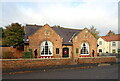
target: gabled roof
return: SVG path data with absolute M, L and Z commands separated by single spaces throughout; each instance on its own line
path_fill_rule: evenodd
M 35 25 L 26 25 L 25 30 L 25 32 L 27 36 L 31 35 L 37 31 L 38 29 L 42 27 L 43 26 Z
M 102 36 L 101 38 L 106 41 L 120 41 L 120 34 L 116 35 L 106 36 Z
M 77 34 L 78 36 L 78 32 L 79 33 L 83 30 L 77 29 L 72 29 L 60 27 L 53 27 L 53 31 L 54 29 L 58 35 L 59 34 L 63 39 L 63 44 L 72 44 L 71 39 L 75 37 Z
M 27 24 L 24 29 L 25 33 L 24 39 L 24 43 L 29 43 L 27 42 L 28 36 L 29 36 L 35 33 L 38 29 L 42 27 L 43 26 L 33 25 L 29 25 Z
M 72 44 L 71 39 L 75 37 L 76 35 L 82 31 L 83 30 L 77 29 L 72 29 L 60 27 L 51 27 L 57 34 L 63 38 L 63 44 Z M 27 37 L 33 34 L 39 29 L 43 26 L 33 25 L 26 25 L 25 30 L 25 39 L 24 37 L 25 41 L 24 39 L 25 43 L 27 43 Z

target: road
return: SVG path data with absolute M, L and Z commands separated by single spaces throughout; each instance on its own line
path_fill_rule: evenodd
M 23 73 L 9 74 L 3 74 L 3 79 L 118 79 L 118 65 L 112 65 L 108 66 L 102 66 L 90 68 L 84 69 L 77 68 L 71 69 L 60 69 L 44 71 L 39 71 L 27 72 Z

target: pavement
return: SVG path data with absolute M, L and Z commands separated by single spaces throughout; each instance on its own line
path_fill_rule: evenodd
M 94 64 L 88 64 L 72 65 L 59 66 L 49 67 L 38 68 L 26 70 L 27 69 L 22 69 L 15 71 L 15 70 L 8 72 L 10 71 L 6 72 L 3 72 L 2 78 L 5 79 L 10 79 L 8 80 L 13 79 L 118 79 L 118 77 L 120 77 L 118 74 L 118 70 L 119 72 L 118 68 L 120 67 L 120 58 L 118 58 L 116 63 L 110 63 Z
M 74 67 L 70 68 L 52 69 L 46 70 L 48 69 L 44 70 L 31 71 L 18 73 L 4 74 L 2 75 L 3 79 L 118 79 L 118 64 L 111 65 L 107 65 L 103 64 L 102 66 L 96 67 L 76 67 L 72 68 Z

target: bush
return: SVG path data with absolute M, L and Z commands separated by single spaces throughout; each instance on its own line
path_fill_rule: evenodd
M 28 51 L 32 52 L 32 49 L 28 49 Z
M 26 58 L 33 58 L 32 53 L 32 49 L 30 50 L 29 48 L 28 52 L 23 52 L 23 56 L 21 57 Z
M 8 52 L 4 52 L 2 56 L 3 59 L 10 59 L 14 58 L 13 53 L 10 51 L 6 51 Z

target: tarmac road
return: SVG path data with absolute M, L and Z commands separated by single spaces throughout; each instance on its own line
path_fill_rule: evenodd
M 50 70 L 40 71 L 27 72 L 23 73 L 11 74 L 3 74 L 3 79 L 118 79 L 118 65 L 105 65 L 107 66 L 103 65 L 104 66 L 100 65 L 102 66 L 90 68 L 84 69 L 80 69 L 76 68 L 72 69 L 61 69 L 53 70 L 55 69 Z

